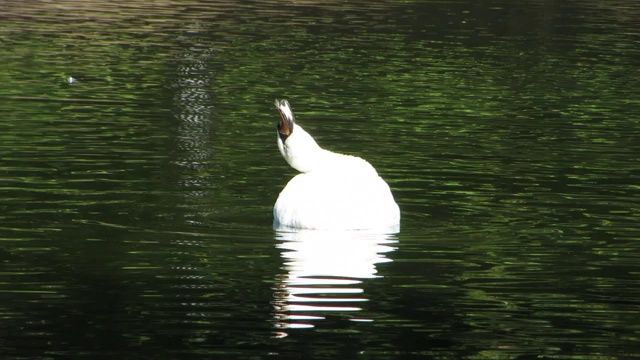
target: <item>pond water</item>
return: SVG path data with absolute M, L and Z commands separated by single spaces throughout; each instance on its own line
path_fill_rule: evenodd
M 640 357 L 640 30 L 640 3 L 634 0 L 568 1 L 244 2 L 154 1 L 84 2 L 64 1 L 3 1 L 0 26 L 0 110 L 0 356 L 4 359 L 143 359 L 214 358 L 389 359 L 421 357 L 443 359 L 623 359 Z M 395 235 L 334 232 L 277 233 L 271 229 L 272 207 L 280 190 L 295 173 L 282 159 L 276 147 L 276 98 L 288 98 L 305 128 L 326 148 L 365 157 L 389 183 L 402 211 L 402 230 Z

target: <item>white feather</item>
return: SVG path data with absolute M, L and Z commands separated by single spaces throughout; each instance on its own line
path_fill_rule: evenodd
M 299 229 L 339 229 L 362 230 L 379 230 L 387 232 L 395 232 L 399 231 L 400 214 L 399 209 L 394 200 L 388 185 L 368 162 L 361 158 L 332 152 L 321 148 L 309 134 L 295 122 L 288 137 L 278 136 L 278 148 L 288 164 L 302 173 L 291 179 L 279 196 L 274 207 L 274 227 L 278 229 L 290 228 Z M 284 100 L 275 102 L 282 115 L 293 121 L 294 117 L 288 102 Z

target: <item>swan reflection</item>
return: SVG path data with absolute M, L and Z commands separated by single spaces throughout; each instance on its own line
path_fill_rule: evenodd
M 347 313 L 350 321 L 373 321 L 359 316 L 355 313 L 362 309 L 361 304 L 367 301 L 362 285 L 364 280 L 381 277 L 377 272 L 376 264 L 393 261 L 385 255 L 395 249 L 396 237 L 392 235 L 355 231 L 300 230 L 293 232 L 277 232 L 276 237 L 284 264 L 283 269 L 287 271 L 280 277 L 274 293 L 275 325 L 280 332 L 284 329 L 314 327 L 313 321 L 324 320 L 328 314 Z M 278 336 L 286 336 L 286 333 L 279 332 Z

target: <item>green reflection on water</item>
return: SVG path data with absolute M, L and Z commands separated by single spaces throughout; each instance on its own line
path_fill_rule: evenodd
M 51 4 L 7 3 L 7 11 L 24 15 L 2 20 L 0 141 L 1 249 L 0 290 L 10 300 L 2 304 L 3 327 L 16 333 L 2 338 L 9 355 L 52 357 L 36 350 L 46 344 L 55 352 L 75 355 L 85 352 L 207 354 L 321 353 L 330 359 L 344 347 L 389 359 L 396 354 L 425 354 L 445 358 L 510 358 L 547 355 L 586 359 L 638 356 L 637 286 L 640 203 L 640 157 L 637 5 L 632 2 L 565 4 L 544 1 L 517 3 L 426 2 L 366 4 L 236 4 L 132 3 L 125 11 L 115 3 L 69 4 L 69 11 L 51 10 Z M 270 229 L 272 203 L 292 173 L 275 148 L 273 98 L 288 97 L 303 124 L 325 147 L 366 157 L 390 183 L 403 211 L 403 232 L 391 262 L 378 267 L 380 277 L 362 285 L 368 302 L 358 317 L 374 320 L 367 325 L 347 326 L 339 315 L 317 324 L 318 331 L 293 332 L 280 343 L 270 343 L 275 289 L 286 272 Z

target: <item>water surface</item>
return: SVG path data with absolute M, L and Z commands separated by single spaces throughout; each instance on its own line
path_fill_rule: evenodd
M 114 358 L 352 358 L 531 359 L 535 358 L 618 359 L 640 357 L 639 277 L 640 231 L 640 34 L 636 1 L 606 2 L 504 1 L 352 2 L 126 2 L 7 2 L 2 3 L 0 91 L 0 351 L 3 359 Z M 288 98 L 302 124 L 325 148 L 366 157 L 389 183 L 402 210 L 402 231 L 396 235 L 323 232 L 277 233 L 271 229 L 271 209 L 280 190 L 295 173 L 282 159 L 276 146 L 274 98 Z

